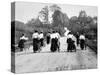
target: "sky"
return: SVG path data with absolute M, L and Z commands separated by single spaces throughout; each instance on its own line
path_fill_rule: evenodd
M 29 2 L 15 2 L 15 20 L 20 21 L 26 23 L 32 19 L 33 18 L 37 18 L 39 11 L 41 11 L 42 8 L 46 6 L 50 6 L 54 4 L 43 3 L 39 3 Z M 62 12 L 67 14 L 67 15 L 69 18 L 73 16 L 78 16 L 80 11 L 83 10 L 85 10 L 88 16 L 95 17 L 93 16 L 98 16 L 98 8 L 95 6 L 87 6 L 75 5 L 61 4 L 57 4 L 61 9 Z

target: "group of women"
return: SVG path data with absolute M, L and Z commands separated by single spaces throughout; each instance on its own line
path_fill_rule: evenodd
M 68 52 L 70 52 L 75 51 L 76 53 L 76 48 L 79 47 L 80 47 L 81 50 L 85 50 L 86 48 L 86 41 L 85 36 L 86 35 L 82 34 L 77 33 L 75 36 L 72 32 L 69 32 L 67 36 L 67 41 L 68 47 L 67 48 Z
M 65 34 L 66 32 L 66 39 L 67 47 L 66 45 L 67 49 L 68 52 L 76 51 L 76 46 L 77 48 L 78 44 L 83 51 L 85 47 L 85 36 L 82 34 L 78 35 L 80 34 L 78 33 L 74 36 L 75 35 L 71 32 L 66 30 Z M 46 35 L 46 43 L 48 44 L 52 44 L 50 46 L 50 50 L 51 52 L 55 52 L 58 51 L 59 53 L 60 49 L 60 34 L 56 31 L 51 31 L 53 32 L 48 32 Z M 43 49 L 41 49 L 44 45 L 44 36 L 43 32 L 38 33 L 38 31 L 34 31 L 33 35 L 32 33 L 33 45 L 33 51 L 34 53 L 39 52 Z M 23 50 L 25 41 L 29 39 L 26 37 L 24 36 L 26 35 L 24 35 L 20 37 L 19 45 L 18 45 L 21 50 L 22 52 Z

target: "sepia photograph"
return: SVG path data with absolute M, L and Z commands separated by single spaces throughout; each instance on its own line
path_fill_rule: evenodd
M 97 6 L 87 6 L 77 5 L 48 3 L 25 2 L 19 2 L 12 2 L 11 5 L 11 72 L 16 73 L 29 73 L 44 72 L 61 71 L 78 70 L 97 69 L 98 65 L 97 61 L 98 59 L 97 55 L 98 55 L 98 8 Z

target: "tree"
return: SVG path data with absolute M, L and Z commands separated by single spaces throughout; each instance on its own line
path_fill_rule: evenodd
M 43 8 L 42 9 L 39 13 L 39 17 L 38 15 L 39 20 L 43 23 L 46 23 L 47 25 L 48 21 L 48 14 L 49 10 L 48 12 L 48 6 L 46 6 Z
M 85 11 L 83 10 L 82 9 L 79 13 L 79 17 L 87 17 L 87 15 Z
M 53 20 L 53 25 L 55 26 L 59 26 L 59 25 L 63 27 L 63 26 L 67 26 L 69 23 L 69 19 L 67 15 L 68 14 L 66 14 L 62 12 L 60 7 L 56 5 L 53 5 L 49 8 L 53 9 L 51 10 L 55 12 L 54 13 L 52 16 Z
M 79 12 L 78 21 L 79 19 L 79 21 L 82 26 L 86 25 L 87 21 L 87 15 L 85 11 L 83 10 Z
M 63 25 L 66 27 L 70 26 L 69 25 L 69 19 L 66 13 L 63 13 L 63 19 L 62 17 L 63 23 Z
M 59 10 L 60 12 L 61 8 L 57 5 L 55 4 L 51 6 L 50 5 L 50 10 L 54 12 L 57 10 Z
M 62 24 L 61 17 L 61 12 L 58 10 L 56 10 L 53 15 L 52 18 L 53 16 L 53 25 L 56 26 L 61 25 Z
M 90 16 L 88 16 L 87 19 L 87 23 L 91 23 L 93 20 L 94 19 Z
M 38 27 L 42 25 L 42 22 L 37 18 L 35 19 L 33 19 L 27 22 L 26 25 L 29 27 L 33 28 L 37 26 Z
M 74 22 L 74 23 L 78 22 L 78 17 L 77 16 L 73 16 L 70 18 L 70 22 Z

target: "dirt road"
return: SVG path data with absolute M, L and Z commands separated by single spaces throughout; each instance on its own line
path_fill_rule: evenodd
M 32 48 L 31 46 L 29 49 L 30 50 L 24 50 L 26 51 L 16 53 L 15 58 L 16 62 L 15 63 L 16 69 L 16 73 L 24 73 L 35 72 L 50 71 L 54 71 L 69 70 L 85 69 L 93 69 L 97 68 L 97 61 L 96 54 L 91 50 L 87 47 L 87 50 L 80 50 L 79 46 L 78 48 L 77 46 L 77 52 L 66 52 L 67 50 L 66 38 L 64 37 L 60 39 L 61 44 L 60 48 L 61 52 L 59 53 L 60 52 L 51 53 L 50 50 L 50 45 L 45 45 L 47 46 L 43 47 L 41 52 L 39 53 L 33 53 Z

